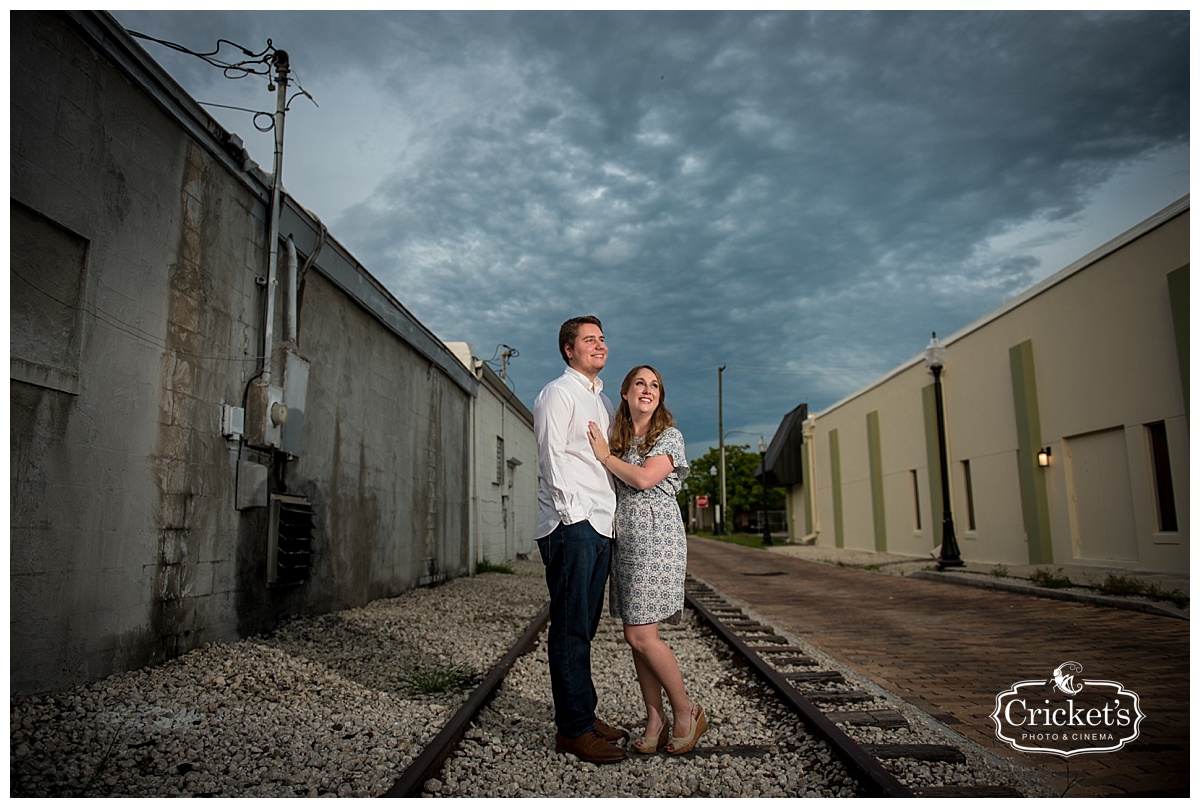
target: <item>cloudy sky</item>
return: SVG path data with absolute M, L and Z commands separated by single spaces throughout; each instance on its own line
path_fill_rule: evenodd
M 212 52 L 221 38 L 258 54 L 268 42 L 289 53 L 297 80 L 314 100 L 294 99 L 285 127 L 284 185 L 420 320 L 441 339 L 469 341 L 486 361 L 505 344 L 520 352 L 508 365 L 509 382 L 526 404 L 563 366 L 555 345 L 559 323 L 581 312 L 601 316 L 611 352 L 605 377 L 611 393 L 636 362 L 658 367 L 693 458 L 717 442 L 717 366 L 724 365 L 724 427 L 730 443 L 768 442 L 783 416 L 803 401 L 816 413 L 922 352 L 931 331 L 949 335 L 1189 192 L 1189 13 L 711 12 L 132 12 L 114 12 L 126 28 L 200 52 Z M 270 111 L 275 97 L 261 76 L 233 80 L 200 59 L 143 38 L 142 46 L 200 102 Z M 256 130 L 250 112 L 209 106 L 214 117 L 242 136 L 255 160 L 271 170 L 273 138 Z M 226 44 L 215 58 L 231 63 L 247 57 Z

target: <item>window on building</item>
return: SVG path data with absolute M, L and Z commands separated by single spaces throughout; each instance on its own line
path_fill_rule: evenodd
M 1160 532 L 1174 532 L 1178 530 L 1178 522 L 1165 423 L 1161 421 L 1146 425 L 1148 436 L 1159 525 Z
M 967 529 L 973 532 L 976 528 L 976 523 L 971 469 L 969 460 L 963 460 L 961 464 L 962 468 L 964 489 L 966 501 Z
M 10 356 L 11 378 L 73 394 L 78 393 L 81 345 L 81 314 L 84 308 L 84 282 L 88 241 L 16 202 L 10 202 L 10 285 L 11 291 Z
M 910 470 L 913 494 L 914 520 L 914 529 L 918 531 L 922 529 L 919 481 L 917 470 Z
M 498 436 L 496 442 L 496 463 L 495 484 L 502 485 L 504 481 L 504 467 L 505 463 L 504 452 L 504 437 Z

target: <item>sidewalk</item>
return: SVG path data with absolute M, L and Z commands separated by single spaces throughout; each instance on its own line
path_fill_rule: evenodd
M 755 617 L 805 641 L 987 751 L 1043 773 L 1062 794 L 1073 797 L 1187 796 L 1190 788 L 1190 620 L 1168 603 L 1135 598 L 1111 598 L 1120 608 L 1098 608 L 1084 599 L 1095 594 L 1081 587 L 1058 590 L 1042 589 L 1016 574 L 1033 572 L 1010 568 L 1004 579 L 992 574 L 990 563 L 937 573 L 933 560 L 824 547 L 779 546 L 769 552 L 694 536 L 688 539 L 688 571 L 726 594 Z M 1043 676 L 1067 659 L 1081 664 L 1088 673 L 1121 683 L 1139 695 L 1143 718 L 1137 740 L 1114 752 L 1071 756 L 1020 753 L 997 737 L 993 715 L 997 695 L 1016 682 Z M 1178 576 L 1160 587 L 1185 587 L 1187 576 Z M 1101 571 L 1086 568 L 1093 581 Z
M 1167 573 L 1131 571 L 1118 568 L 1064 564 L 1029 565 L 1007 565 L 973 562 L 964 558 L 964 566 L 938 571 L 935 559 L 815 545 L 778 544 L 766 549 L 772 552 L 812 561 L 948 583 L 1017 592 L 1040 597 L 1081 602 L 1190 619 L 1190 573 Z M 1107 594 L 1100 589 L 1106 581 L 1142 584 L 1150 591 L 1179 595 L 1175 600 L 1128 594 L 1122 595 Z M 1034 582 L 1034 577 L 1069 578 L 1072 587 L 1052 588 Z

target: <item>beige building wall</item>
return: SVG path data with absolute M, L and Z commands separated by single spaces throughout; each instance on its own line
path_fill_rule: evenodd
M 1187 197 L 975 323 L 941 340 L 947 350 L 943 386 L 952 513 L 962 557 L 976 563 L 1114 565 L 1133 570 L 1175 571 L 1188 569 L 1190 532 L 1187 356 L 1190 204 Z M 932 377 L 920 353 L 884 378 L 811 418 L 805 442 L 807 480 L 788 492 L 794 537 L 836 546 L 922 557 L 940 546 L 943 514 Z M 1171 530 L 1161 525 L 1156 450 L 1160 457 L 1165 436 L 1176 522 Z M 1035 455 L 1041 446 L 1051 449 L 1051 465 L 1039 469 Z

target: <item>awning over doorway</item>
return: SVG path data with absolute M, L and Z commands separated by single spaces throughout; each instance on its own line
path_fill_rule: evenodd
M 760 464 L 755 476 L 762 476 L 764 465 L 766 470 L 765 484 L 769 487 L 794 485 L 803 482 L 803 467 L 801 449 L 803 442 L 803 424 L 807 417 L 807 403 L 802 403 L 786 415 L 777 429 L 767 449 L 764 460 Z

